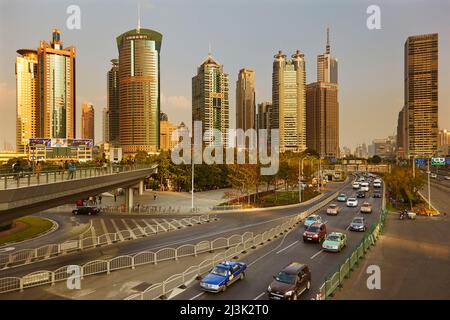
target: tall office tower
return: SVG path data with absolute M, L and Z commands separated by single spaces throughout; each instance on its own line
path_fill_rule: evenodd
M 258 104 L 257 125 L 257 129 L 266 129 L 270 131 L 270 125 L 271 113 L 272 103 L 270 102 L 263 102 Z
M 109 120 L 109 125 L 108 142 L 115 146 L 119 144 L 119 84 L 119 59 L 111 59 L 112 66 L 107 75 L 107 85 L 108 91 L 107 100 L 107 104 Z
M 28 142 L 30 138 L 34 138 L 39 136 L 39 118 L 38 99 L 39 95 L 38 76 L 38 68 L 37 51 L 29 49 L 21 49 L 16 52 L 22 56 L 16 57 L 15 73 L 16 77 L 16 110 L 17 114 L 16 127 L 16 153 L 25 153 L 27 150 Z
M 439 130 L 439 134 L 438 145 L 440 147 L 446 145 L 450 145 L 450 131 L 446 129 L 441 129 L 443 130 Z
M 117 42 L 119 54 L 119 140 L 124 153 L 135 153 L 139 151 L 144 151 L 148 153 L 156 153 L 160 146 L 159 136 L 160 130 L 159 124 L 160 108 L 160 54 L 162 39 L 162 35 L 155 31 L 147 29 L 140 29 L 139 24 L 137 29 L 131 30 L 117 37 Z
M 255 92 L 255 74 L 254 70 L 244 68 L 239 71 L 238 79 L 236 83 L 236 129 L 242 129 L 245 131 L 249 129 L 256 129 L 256 115 Z
M 403 107 L 399 113 L 398 116 L 397 125 L 396 146 L 396 154 L 398 158 L 402 158 L 405 156 L 406 136 L 406 124 L 405 111 L 405 107 Z
M 292 56 L 292 60 L 287 60 L 285 55 L 280 51 L 274 56 L 272 82 L 272 98 L 271 129 L 279 129 L 279 144 L 280 152 L 290 151 L 301 152 L 306 149 L 306 76 L 304 55 L 297 50 Z
M 331 157 L 336 158 L 339 154 L 339 115 L 338 92 L 338 85 L 333 83 L 320 82 L 316 82 L 307 85 L 306 94 L 306 106 L 307 147 L 316 151 L 322 157 Z
M 317 56 L 317 82 L 338 83 L 338 63 L 337 59 L 331 56 L 331 50 L 329 36 L 329 28 L 327 28 L 327 39 L 326 52 L 323 54 Z
M 94 140 L 95 132 L 94 121 L 95 117 L 94 106 L 90 103 L 84 102 L 82 105 L 82 111 L 81 132 L 81 138 L 84 139 L 90 139 Z
M 408 157 L 417 156 L 431 156 L 436 153 L 438 146 L 438 33 L 432 34 L 413 36 L 409 37 L 405 43 L 404 51 L 405 59 L 404 90 L 406 114 L 406 154 Z
M 52 32 L 52 39 L 50 43 L 41 40 L 37 51 L 38 57 L 39 97 L 40 123 L 40 136 L 44 138 L 70 138 L 72 139 L 76 137 L 76 115 L 75 69 L 76 51 L 74 46 L 64 48 L 60 38 L 60 30 L 55 28 Z
M 167 114 L 161 112 L 160 117 L 160 147 L 161 151 L 169 151 L 179 142 L 175 141 L 172 141 L 172 135 L 175 130 L 177 130 L 177 125 L 175 125 L 169 122 Z
M 109 143 L 110 141 L 109 135 L 110 131 L 110 118 L 109 111 L 107 107 L 104 107 L 103 110 L 103 142 L 105 143 Z
M 228 146 L 229 112 L 228 74 L 224 73 L 223 66 L 214 59 L 210 53 L 207 57 L 197 69 L 197 75 L 192 78 L 192 122 L 197 121 L 202 121 L 203 134 L 207 130 L 211 130 L 216 129 L 221 131 L 222 141 L 220 142 L 224 147 Z M 207 134 L 203 142 L 212 142 L 213 138 L 212 134 Z M 220 143 L 216 141 L 217 145 Z

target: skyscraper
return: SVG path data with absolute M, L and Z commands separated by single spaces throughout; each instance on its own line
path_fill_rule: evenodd
M 81 132 L 81 138 L 84 139 L 90 139 L 94 140 L 95 135 L 94 124 L 95 117 L 94 106 L 90 103 L 84 102 L 82 105 L 82 111 Z
M 317 82 L 338 83 L 338 63 L 337 59 L 331 56 L 331 50 L 329 34 L 329 28 L 327 28 L 327 42 L 326 49 L 325 53 L 317 56 Z
M 322 157 L 338 157 L 339 153 L 339 115 L 338 92 L 338 85 L 333 83 L 321 82 L 316 82 L 307 85 L 306 102 L 307 108 L 306 112 L 307 134 L 307 147 L 316 151 Z
M 75 138 L 76 134 L 75 123 L 76 123 L 75 104 L 76 99 L 75 86 L 75 62 L 76 56 L 75 47 L 71 46 L 64 49 L 60 37 L 60 30 L 55 28 L 52 33 L 52 39 L 50 43 L 41 40 L 37 51 L 38 55 L 39 99 L 40 123 L 40 136 L 46 138 Z
M 154 153 L 158 151 L 160 146 L 159 136 L 160 96 L 160 55 L 162 36 L 159 32 L 147 29 L 143 29 L 139 28 L 128 31 L 117 37 L 119 56 L 119 140 L 124 153 L 134 153 L 141 151 Z
M 402 158 L 405 156 L 406 136 L 406 128 L 405 107 L 403 107 L 399 113 L 398 115 L 397 124 L 396 146 L 396 153 L 397 157 Z
M 257 125 L 257 129 L 266 129 L 270 131 L 270 125 L 271 113 L 272 103 L 270 102 L 263 102 L 258 104 Z
M 175 141 L 172 141 L 172 133 L 177 129 L 177 125 L 175 125 L 169 122 L 167 114 L 161 112 L 160 117 L 160 147 L 161 151 L 169 151 L 179 142 Z
M 251 69 L 242 68 L 239 72 L 238 79 L 236 85 L 236 129 L 242 129 L 245 131 L 251 128 L 254 129 L 256 128 L 256 115 L 255 92 L 255 72 Z
M 404 85 L 406 128 L 406 154 L 408 157 L 415 156 L 431 156 L 436 153 L 438 146 L 438 33 L 408 37 L 404 47 L 405 63 Z
M 110 141 L 109 135 L 110 133 L 110 120 L 109 109 L 106 107 L 104 107 L 103 110 L 103 142 L 105 143 L 109 143 Z
M 197 75 L 192 78 L 192 122 L 197 121 L 202 121 L 203 131 L 216 129 L 221 131 L 222 135 L 221 145 L 228 146 L 229 112 L 228 74 L 224 73 L 223 66 L 214 59 L 210 53 L 207 57 L 197 69 Z M 213 136 L 207 134 L 204 142 L 212 142 Z
M 107 85 L 108 91 L 107 100 L 107 104 L 109 120 L 108 131 L 109 129 L 108 137 L 108 141 L 113 145 L 117 146 L 119 143 L 119 79 L 119 59 L 111 59 L 112 66 L 107 75 Z
M 280 152 L 284 152 L 290 150 L 296 152 L 301 152 L 306 149 L 306 76 L 304 55 L 297 50 L 292 56 L 292 60 L 287 60 L 285 55 L 280 51 L 274 56 L 272 82 L 272 99 L 273 103 L 271 115 L 271 129 L 279 129 L 279 142 Z
M 30 138 L 34 138 L 39 136 L 39 111 L 38 107 L 39 101 L 38 68 L 37 51 L 29 49 L 21 49 L 16 52 L 22 56 L 16 57 L 15 73 L 16 75 L 16 110 L 17 114 L 16 127 L 16 153 L 26 153 L 28 142 Z

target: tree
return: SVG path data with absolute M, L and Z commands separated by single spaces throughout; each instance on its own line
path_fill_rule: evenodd
M 389 191 L 391 195 L 397 202 L 401 199 L 408 201 L 411 209 L 416 202 L 419 197 L 417 191 L 421 189 L 425 182 L 423 175 L 417 172 L 415 179 L 410 167 L 394 166 L 390 173 L 385 174 L 384 180 Z

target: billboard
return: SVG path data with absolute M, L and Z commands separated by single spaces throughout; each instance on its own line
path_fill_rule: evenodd
M 51 141 L 51 147 L 54 148 L 59 148 L 66 147 L 68 146 L 67 141 L 67 139 L 63 138 L 52 138 Z
M 443 157 L 435 157 L 431 158 L 431 164 L 434 165 L 445 165 L 446 163 L 446 159 Z
M 427 163 L 427 159 L 423 158 L 416 158 L 415 160 L 415 164 L 418 165 L 426 165 Z
M 51 139 L 45 138 L 33 138 L 29 139 L 29 146 L 32 147 L 38 146 L 51 147 Z
M 93 140 L 91 139 L 74 139 L 70 141 L 70 145 L 71 147 L 75 147 L 84 146 L 91 149 L 93 148 Z

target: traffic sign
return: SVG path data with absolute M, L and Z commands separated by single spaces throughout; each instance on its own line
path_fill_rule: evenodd
M 415 160 L 415 164 L 418 165 L 426 165 L 427 163 L 427 159 L 423 158 L 416 158 Z
M 446 165 L 446 158 L 442 157 L 434 157 L 432 158 L 431 159 L 431 164 L 434 165 Z

